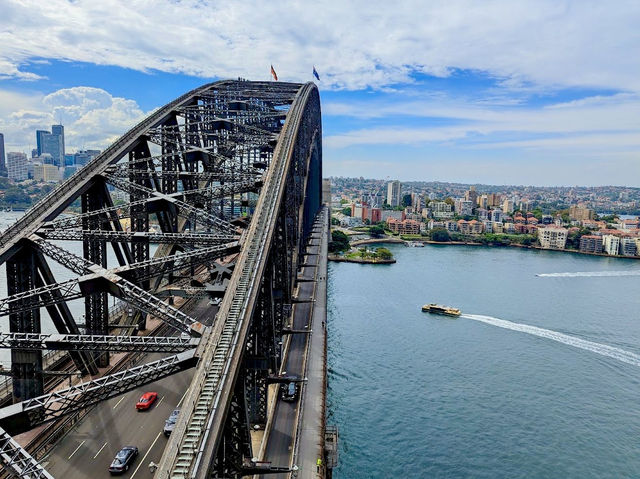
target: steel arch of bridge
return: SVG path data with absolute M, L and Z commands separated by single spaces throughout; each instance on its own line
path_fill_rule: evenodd
M 68 180 L 62 183 L 0 236 L 0 263 L 6 264 L 8 296 L 0 299 L 0 314 L 9 316 L 10 332 L 4 332 L 0 346 L 11 348 L 14 404 L 0 410 L 0 460 L 7 471 L 21 477 L 47 477 L 45 471 L 9 436 L 186 368 L 195 368 L 195 374 L 156 477 L 241 477 L 253 455 L 248 430 L 266 422 L 267 378 L 279 369 L 281 359 L 278 344 L 286 330 L 301 254 L 321 202 L 322 160 L 320 102 L 315 84 L 237 81 L 214 82 L 189 92 L 150 115 Z M 51 393 L 44 391 L 42 349 L 69 349 L 69 358 L 80 372 L 94 374 L 109 362 L 109 351 L 165 351 L 179 354 Z M 172 305 L 171 296 L 184 275 L 202 277 L 217 260 L 233 269 L 216 316 L 199 321 Z M 147 314 L 162 320 L 169 329 L 189 333 L 194 340 L 136 339 L 127 333 L 145 330 Z M 51 259 L 78 277 L 58 283 L 49 265 Z M 58 330 L 55 342 L 41 332 L 42 308 Z M 77 324 L 67 303 L 74 300 L 84 300 L 85 323 Z M 82 256 L 68 249 L 71 240 L 82 246 Z M 119 307 L 109 310 L 108 296 L 119 298 Z M 112 249 L 117 264 L 109 264 L 107 249 Z M 69 208 L 80 204 L 81 212 L 68 216 Z M 161 244 L 151 257 L 150 242 Z M 110 335 L 115 320 L 120 334 Z M 151 229 L 151 220 L 157 222 L 160 231 Z

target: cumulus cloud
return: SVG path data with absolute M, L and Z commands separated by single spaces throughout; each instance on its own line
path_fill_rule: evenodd
M 52 124 L 62 123 L 65 127 L 65 141 L 67 151 L 74 151 L 81 148 L 95 148 L 102 149 L 115 140 L 145 116 L 135 101 L 119 97 L 114 97 L 105 90 L 89 87 L 75 87 L 59 90 L 47 95 L 25 95 L 8 91 L 0 91 L 0 130 L 4 133 L 7 150 L 23 151 L 35 145 L 35 130 L 40 129 L 49 130 Z
M 351 89 L 378 88 L 412 80 L 413 74 L 422 73 L 445 77 L 454 69 L 479 70 L 495 77 L 503 88 L 518 89 L 581 86 L 640 92 L 640 62 L 630 60 L 640 48 L 637 26 L 640 22 L 640 3 L 633 0 L 620 0 L 613 4 L 594 0 L 526 0 L 515 2 L 511 0 L 454 0 L 375 2 L 370 0 L 313 2 L 248 0 L 241 2 L 216 2 L 204 0 L 169 1 L 119 0 L 48 0 L 4 0 L 3 23 L 11 27 L 0 31 L 4 59 L 0 58 L 0 77 L 35 78 L 27 63 L 35 58 L 49 58 L 120 66 L 134 69 L 184 73 L 206 77 L 244 77 L 267 80 L 269 63 L 273 63 L 282 79 L 299 81 L 311 79 L 311 67 L 314 62 L 326 87 Z

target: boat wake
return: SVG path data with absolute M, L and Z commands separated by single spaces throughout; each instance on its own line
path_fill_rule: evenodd
M 640 276 L 640 271 L 633 270 L 631 271 L 606 271 L 584 272 L 573 272 L 551 273 L 546 273 L 536 274 L 536 276 L 541 277 L 609 277 L 632 276 Z
M 581 349 L 585 350 L 640 367 L 640 355 L 615 347 L 599 343 L 586 340 L 551 330 L 505 320 L 488 316 L 468 314 L 464 314 L 460 317 L 485 323 L 494 326 L 524 333 L 548 339 Z

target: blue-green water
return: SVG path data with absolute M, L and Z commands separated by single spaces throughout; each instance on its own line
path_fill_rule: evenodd
M 640 261 L 526 250 L 447 246 L 418 248 L 390 247 L 399 262 L 393 265 L 329 264 L 329 422 L 340 426 L 340 466 L 334 473 L 337 478 L 427 477 L 432 478 L 640 478 Z M 420 306 L 429 301 L 457 306 L 468 316 L 453 320 L 421 313 Z M 536 274 L 585 272 L 585 274 L 540 276 Z

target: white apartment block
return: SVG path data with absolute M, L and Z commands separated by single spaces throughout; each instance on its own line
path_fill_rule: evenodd
M 390 206 L 395 207 L 400 206 L 402 201 L 401 192 L 401 184 L 399 180 L 395 180 L 388 183 L 387 186 L 387 196 L 386 201 Z
M 538 228 L 538 234 L 539 242 L 544 249 L 563 249 L 565 248 L 568 232 L 567 228 L 548 227 L 546 228 Z
M 473 214 L 473 205 L 472 201 L 459 198 L 454 201 L 455 212 L 461 216 L 469 216 Z
M 454 215 L 451 205 L 445 202 L 431 202 L 430 205 L 434 218 L 439 219 L 448 218 L 452 218 Z
M 607 254 L 612 255 L 618 255 L 620 248 L 620 237 L 613 235 L 603 235 L 602 240 L 603 238 L 603 249 Z

